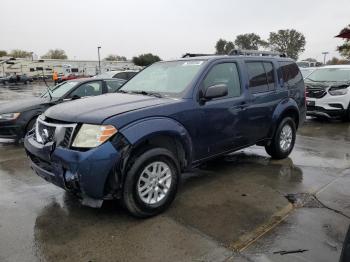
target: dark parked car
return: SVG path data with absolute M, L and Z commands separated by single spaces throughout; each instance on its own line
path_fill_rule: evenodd
M 277 159 L 286 158 L 292 150 L 296 139 L 296 130 L 304 121 L 306 112 L 304 82 L 297 65 L 290 59 L 277 56 L 251 56 L 229 55 L 227 56 L 209 56 L 186 58 L 173 61 L 155 63 L 142 71 L 126 83 L 117 93 L 65 103 L 51 108 L 38 118 L 36 128 L 26 136 L 25 147 L 33 168 L 39 176 L 81 197 L 84 205 L 99 207 L 104 199 L 121 199 L 129 211 L 135 216 L 146 217 L 157 214 L 167 208 L 174 199 L 182 172 L 196 166 L 206 161 L 255 144 L 265 147 L 268 154 Z
M 63 102 L 83 97 L 100 95 L 105 93 L 114 92 L 122 86 L 125 82 L 125 81 L 117 79 L 79 79 L 80 80 L 68 81 L 56 86 L 42 94 L 40 97 L 5 103 L 0 105 L 0 139 L 3 141 L 18 141 L 22 139 L 27 131 L 29 131 L 33 126 L 37 117 L 50 107 Z
M 0 80 L 2 83 L 4 85 L 13 83 L 16 84 L 20 83 L 27 84 L 30 82 L 34 81 L 33 80 L 32 78 L 27 76 L 28 75 L 22 74 L 24 75 L 13 75 L 6 77 L 1 78 Z

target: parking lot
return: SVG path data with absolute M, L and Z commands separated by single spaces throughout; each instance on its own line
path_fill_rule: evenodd
M 0 150 L 0 261 L 73 261 L 123 261 L 338 261 L 343 240 L 350 221 L 349 187 L 350 183 L 350 124 L 337 121 L 318 121 L 309 118 L 304 126 L 299 130 L 295 148 L 289 158 L 279 161 L 271 160 L 262 147 L 254 147 L 239 151 L 224 158 L 212 161 L 184 175 L 178 195 L 171 207 L 162 215 L 143 220 L 132 218 L 116 201 L 106 202 L 100 210 L 81 206 L 77 200 L 57 187 L 36 176 L 30 168 L 22 145 L 2 144 Z M 41 85 L 0 86 L 0 103 L 37 95 L 46 88 Z

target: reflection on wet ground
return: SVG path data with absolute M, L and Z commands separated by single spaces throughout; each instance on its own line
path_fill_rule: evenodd
M 0 104 L 4 102 L 6 102 L 14 100 L 27 98 L 35 96 L 39 96 L 45 91 L 46 87 L 45 83 L 41 82 L 38 83 L 25 85 L 23 84 L 14 85 L 16 84 L 7 85 L 0 85 Z M 48 83 L 49 87 L 51 85 L 52 87 L 52 84 Z
M 349 222 L 347 218 L 326 208 L 293 208 L 284 195 L 298 193 L 308 193 L 313 194 L 329 207 L 340 210 L 346 214 L 350 214 L 349 196 L 350 160 L 349 156 L 350 136 L 349 123 L 313 121 L 309 119 L 299 133 L 296 146 L 290 158 L 279 161 L 271 160 L 261 147 L 254 147 L 234 153 L 224 158 L 211 161 L 190 173 L 184 174 L 178 196 L 172 206 L 164 214 L 150 219 L 142 220 L 130 217 L 117 201 L 107 201 L 101 209 L 93 209 L 81 206 L 77 200 L 62 190 L 40 179 L 30 169 L 22 147 L 13 145 L 0 145 L 0 261 L 189 261 L 224 261 L 228 259 L 235 261 L 336 261 L 340 253 L 341 243 Z M 274 250 L 306 248 L 308 252 L 282 256 L 273 254 Z M 10 99 L 14 99 L 18 93 L 0 88 L 0 98 L 5 92 Z M 23 94 L 31 96 L 30 89 Z M 271 229 L 276 223 L 280 223 L 275 229 Z

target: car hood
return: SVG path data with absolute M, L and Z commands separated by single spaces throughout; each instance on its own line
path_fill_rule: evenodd
M 335 81 L 329 82 L 320 82 L 310 81 L 306 80 L 305 83 L 306 87 L 311 88 L 323 88 L 325 89 L 329 87 L 345 87 L 350 85 L 350 81 L 339 81 L 333 82 Z
M 97 124 L 102 124 L 105 119 L 120 114 L 144 108 L 172 102 L 172 99 L 164 98 L 158 98 L 149 96 L 130 94 L 114 93 L 116 94 L 109 94 L 97 96 L 96 97 L 84 98 L 50 107 L 45 113 L 45 117 L 67 122 Z
M 2 103 L 0 105 L 0 113 L 13 113 L 22 112 L 36 107 L 40 105 L 48 102 L 47 99 L 48 98 L 42 98 L 38 97 L 40 98 L 21 99 L 17 101 L 14 101 Z

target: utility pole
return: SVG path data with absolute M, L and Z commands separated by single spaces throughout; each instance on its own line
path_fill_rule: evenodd
M 330 53 L 326 51 L 327 52 L 322 52 L 322 53 L 324 56 L 324 63 L 323 63 L 325 66 L 326 62 L 326 56 Z
M 101 70 L 100 57 L 100 52 L 101 46 L 99 46 L 97 47 L 98 51 L 98 62 L 99 70 L 99 74 L 101 74 Z

